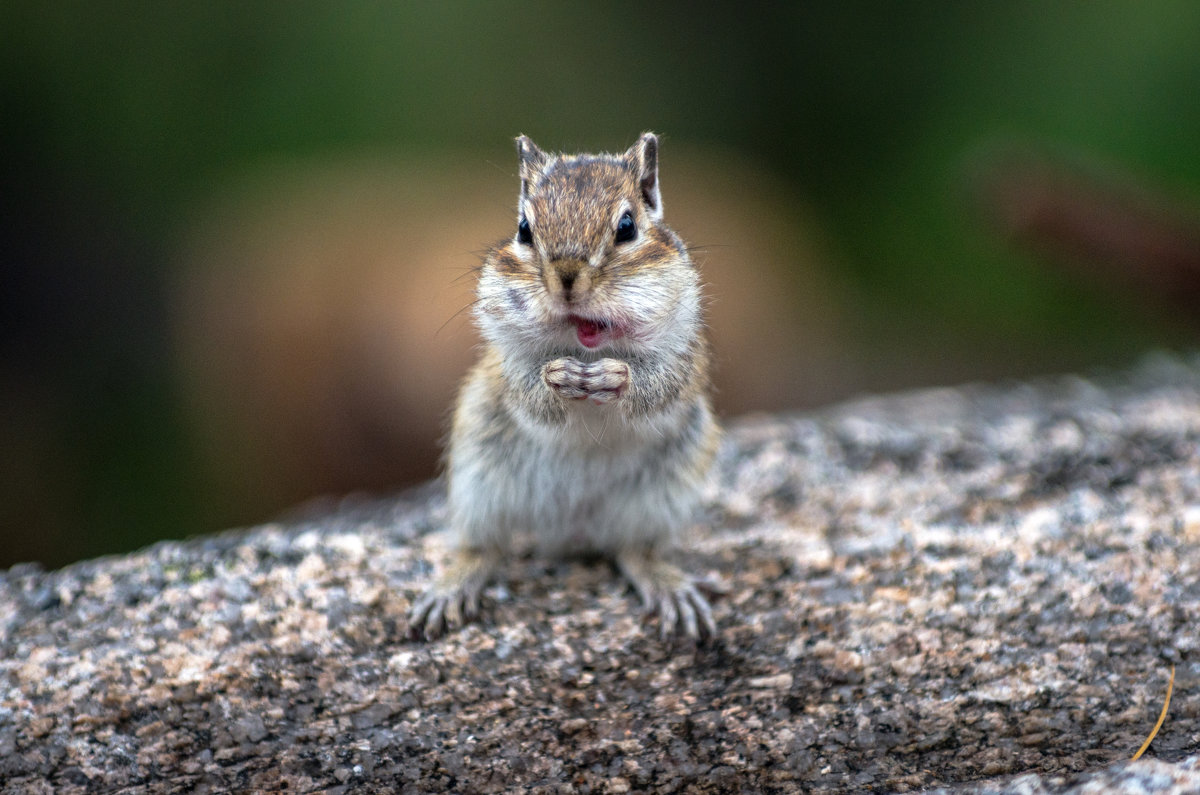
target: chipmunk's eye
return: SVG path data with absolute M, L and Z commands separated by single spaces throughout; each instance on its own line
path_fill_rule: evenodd
M 532 245 L 532 235 L 529 223 L 525 217 L 521 217 L 519 223 L 517 236 L 518 242 L 524 245 Z
M 621 217 L 618 223 L 616 231 L 615 240 L 618 244 L 631 241 L 635 239 L 637 234 L 637 228 L 630 212 L 626 211 Z

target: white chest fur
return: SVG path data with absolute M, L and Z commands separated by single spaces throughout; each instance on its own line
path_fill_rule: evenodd
M 652 544 L 666 540 L 687 523 L 697 504 L 698 487 L 672 458 L 693 407 L 680 405 L 647 418 L 629 418 L 611 406 L 598 406 L 584 400 L 570 407 L 567 422 L 553 426 L 522 420 L 499 449 L 484 451 L 455 451 L 450 474 L 450 502 L 453 525 L 462 544 L 507 544 L 514 534 L 530 533 L 541 547 L 557 552 L 610 551 L 638 542 Z

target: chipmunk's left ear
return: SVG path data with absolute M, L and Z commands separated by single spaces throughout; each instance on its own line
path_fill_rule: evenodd
M 516 140 L 519 162 L 519 174 L 522 185 L 521 196 L 528 196 L 530 183 L 537 180 L 544 172 L 549 156 L 544 152 L 527 136 L 521 135 Z
M 658 175 L 658 139 L 656 135 L 646 131 L 626 154 L 626 157 L 634 167 L 638 175 L 640 191 L 650 217 L 656 221 L 662 218 L 662 205 Z

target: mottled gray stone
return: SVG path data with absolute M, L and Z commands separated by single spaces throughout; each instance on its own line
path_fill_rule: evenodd
M 407 640 L 404 613 L 444 557 L 442 489 L 436 483 L 394 499 L 330 501 L 286 522 L 77 564 L 55 573 L 18 565 L 0 577 L 0 790 L 17 793 L 294 791 L 298 792 L 708 792 L 1183 793 L 1200 786 L 1200 359 L 1162 356 L 1126 374 L 994 387 L 965 387 L 862 400 L 806 416 L 745 418 L 734 423 L 708 498 L 709 513 L 682 557 L 693 571 L 725 581 L 731 593 L 715 607 L 721 635 L 708 646 L 660 642 L 608 566 L 518 558 L 491 590 L 484 621 L 430 645 Z M 1158 717 L 1171 664 L 1178 673 L 1170 713 L 1145 758 L 1128 763 Z

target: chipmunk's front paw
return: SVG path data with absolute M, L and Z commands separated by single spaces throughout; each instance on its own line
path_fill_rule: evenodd
M 599 405 L 619 398 L 629 381 L 629 367 L 625 362 L 610 358 L 605 358 L 589 363 L 584 363 L 569 356 L 549 361 L 542 369 L 542 380 L 560 396 L 567 399 L 590 399 Z
M 458 557 L 442 576 L 419 597 L 411 608 L 408 617 L 410 639 L 434 640 L 446 632 L 458 628 L 478 615 L 482 590 L 487 583 L 493 567 L 493 561 L 489 556 L 478 553 L 460 553 Z
M 660 634 L 665 639 L 671 635 L 681 633 L 693 639 L 714 638 L 718 633 L 710 604 L 705 594 L 714 595 L 724 593 L 724 589 L 714 584 L 694 579 L 675 566 L 662 560 L 653 554 L 632 553 L 617 556 L 618 567 L 639 594 L 644 606 L 649 612 L 658 614 L 660 621 Z

